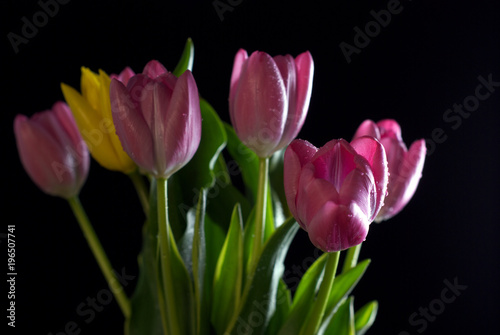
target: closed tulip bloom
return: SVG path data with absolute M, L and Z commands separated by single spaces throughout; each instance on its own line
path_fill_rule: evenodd
M 372 136 L 380 141 L 384 147 L 387 155 L 389 174 L 388 194 L 384 205 L 380 211 L 375 221 L 379 222 L 391 218 L 403 209 L 413 196 L 415 192 L 421 177 L 426 153 L 425 141 L 422 139 L 413 142 L 408 150 L 402 139 L 400 126 L 395 120 L 387 119 L 376 123 L 368 119 L 362 123 L 356 132 L 354 138 L 362 136 Z
M 187 71 L 178 78 L 171 73 L 166 71 L 157 61 L 146 64 L 144 72 L 131 78 L 126 86 L 116 79 L 112 80 L 110 93 L 113 117 L 117 133 L 126 151 L 138 166 L 158 178 L 167 178 L 187 163 L 193 156 L 199 145 L 201 137 L 201 118 L 199 98 L 196 84 L 191 72 Z
M 35 184 L 43 191 L 48 194 L 69 199 L 78 194 L 88 175 L 89 165 L 90 160 L 87 148 L 79 132 L 69 108 L 64 102 L 58 102 L 53 105 L 52 110 L 41 112 L 30 118 L 23 115 L 16 115 L 14 122 L 14 131 L 18 150 L 21 161 L 26 171 Z
M 314 66 L 312 57 L 309 52 L 304 52 L 294 59 L 291 55 L 270 57 L 267 53 L 256 51 L 249 56 L 245 50 L 240 49 L 235 56 L 231 80 L 229 102 L 230 119 L 240 140 L 262 158 L 269 157 L 275 152 L 285 147 L 295 138 L 302 127 L 308 110 L 312 89 Z
M 302 228 L 307 231 L 311 242 L 317 247 L 326 252 L 340 251 L 359 244 L 365 240 L 370 224 L 374 219 L 382 206 L 386 191 L 388 178 L 386 157 L 383 146 L 376 140 L 370 137 L 362 137 L 349 143 L 343 139 L 330 141 L 318 149 L 308 142 L 303 140 L 293 140 L 285 151 L 284 162 L 284 183 L 287 202 L 291 212 Z
M 81 86 L 81 93 L 62 82 L 61 87 L 66 101 L 70 107 L 75 118 L 79 129 L 89 148 L 91 154 L 98 163 L 105 168 L 111 170 L 126 173 L 130 173 L 137 167 L 134 163 L 122 148 L 122 145 L 116 133 L 111 112 L 109 93 L 111 78 L 103 71 L 99 69 L 99 73 L 95 73 L 87 68 L 82 67 Z M 115 77 L 126 82 L 134 73 L 131 69 L 127 68 Z

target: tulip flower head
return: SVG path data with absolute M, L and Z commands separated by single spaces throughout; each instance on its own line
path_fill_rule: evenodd
M 386 192 L 388 177 L 386 156 L 383 146 L 376 140 L 370 137 L 362 137 L 349 143 L 343 139 L 330 141 L 321 148 L 317 148 L 305 140 L 293 140 L 285 152 L 284 161 L 284 183 L 287 202 L 291 212 L 302 228 L 307 231 L 311 242 L 317 247 L 326 252 L 340 251 L 359 244 L 364 241 L 367 235 L 369 226 L 376 216 L 382 206 Z
M 81 94 L 73 88 L 63 83 L 61 85 L 62 91 L 67 102 L 70 107 L 82 135 L 93 157 L 100 165 L 109 170 L 118 171 L 125 173 L 129 173 L 136 169 L 136 165 L 125 152 L 119 139 L 116 133 L 112 118 L 109 91 L 111 79 L 104 71 L 100 70 L 98 74 L 93 72 L 87 68 L 82 67 L 81 86 Z M 126 68 L 121 74 L 112 76 L 125 82 L 134 74 L 130 68 Z
M 240 140 L 262 158 L 269 157 L 275 152 L 285 147 L 296 137 L 304 122 L 308 110 L 312 89 L 314 66 L 310 52 L 305 52 L 299 55 L 294 59 L 291 55 L 270 57 L 267 53 L 256 51 L 249 56 L 245 50 L 240 49 L 235 57 L 230 87 L 229 106 L 231 121 Z
M 189 69 L 178 78 L 168 71 L 158 61 L 151 61 L 146 66 L 143 73 L 131 77 L 126 86 L 116 79 L 112 79 L 110 93 L 113 118 L 118 136 L 125 150 L 139 167 L 158 178 L 167 178 L 187 163 L 193 156 L 199 145 L 201 137 L 201 118 L 199 98 L 196 83 Z
M 395 120 L 387 119 L 376 123 L 370 120 L 364 121 L 355 133 L 354 138 L 365 136 L 372 136 L 380 141 L 384 147 L 387 155 L 389 174 L 388 194 L 384 205 L 380 211 L 375 221 L 379 222 L 393 217 L 403 209 L 413 196 L 415 192 L 421 177 L 426 153 L 425 141 L 422 139 L 413 142 L 408 150 L 402 139 L 400 126 Z
M 90 160 L 87 148 L 79 132 L 69 107 L 64 102 L 56 102 L 50 110 L 38 113 L 29 119 L 23 115 L 17 115 L 14 121 L 14 130 L 17 146 L 21 161 L 26 171 L 36 185 L 43 191 L 48 194 L 69 199 L 78 194 L 88 175 L 89 165 Z

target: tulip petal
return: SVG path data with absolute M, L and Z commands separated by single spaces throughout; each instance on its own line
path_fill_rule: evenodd
M 240 139 L 260 157 L 268 157 L 273 153 L 281 138 L 286 120 L 287 101 L 285 87 L 279 70 L 275 62 L 268 54 L 261 52 L 255 52 L 247 59 L 247 65 L 240 75 L 239 83 L 233 98 L 234 102 L 230 111 L 232 123 Z
M 315 167 L 315 177 L 324 179 L 330 182 L 335 188 L 339 192 L 344 181 L 344 180 L 351 171 L 356 168 L 356 164 L 354 158 L 357 154 L 347 141 L 341 139 L 339 140 L 334 140 L 327 142 L 324 146 L 319 149 L 313 158 L 312 161 Z
M 234 96 L 237 90 L 236 88 L 238 84 L 243 68 L 247 66 L 248 53 L 243 49 L 239 49 L 235 56 L 233 64 L 233 68 L 231 77 L 230 88 L 230 95 L 229 100 L 231 105 L 234 101 Z
M 150 78 L 154 79 L 155 78 L 167 72 L 167 70 L 161 63 L 156 60 L 150 60 L 145 66 L 142 73 Z
M 423 139 L 414 142 L 411 146 L 409 151 L 404 156 L 404 158 L 397 172 L 390 172 L 389 183 L 389 195 L 386 200 L 386 204 L 381 210 L 377 217 L 377 221 L 382 221 L 391 218 L 402 210 L 407 204 L 413 196 L 420 180 L 425 159 L 426 151 L 425 142 Z
M 115 125 L 117 134 L 122 144 L 123 148 L 136 163 L 138 165 L 148 171 L 154 167 L 153 154 L 153 141 L 148 124 L 138 109 L 132 95 L 122 83 L 115 79 L 111 80 L 110 96 L 113 120 Z M 133 81 L 133 78 L 129 81 Z
M 126 67 L 125 69 L 120 72 L 120 74 L 116 75 L 117 74 L 112 74 L 110 75 L 110 79 L 116 79 L 123 83 L 126 87 L 127 86 L 129 79 L 135 75 L 136 75 L 134 71 L 129 67 Z
M 299 182 L 299 190 L 297 196 L 297 212 L 298 218 L 308 230 L 308 226 L 318 211 L 326 202 L 331 201 L 335 203 L 339 203 L 339 195 L 337 189 L 327 180 L 315 177 L 315 167 L 311 162 L 306 164 L 302 170 Z
M 326 202 L 318 211 L 316 215 L 312 220 L 308 228 L 308 233 L 312 243 L 317 247 L 326 252 L 331 252 L 344 250 L 363 242 L 368 234 L 369 224 L 364 214 L 354 202 L 351 206 L 339 205 L 333 202 Z
M 354 139 L 364 136 L 370 136 L 380 140 L 380 132 L 378 126 L 373 121 L 368 119 L 363 122 L 358 128 L 353 138 Z
M 307 52 L 302 53 L 295 58 L 296 78 L 296 89 L 295 100 L 296 98 L 295 107 L 289 113 L 287 124 L 290 123 L 289 130 L 285 130 L 285 135 L 283 136 L 291 140 L 297 136 L 304 123 L 305 119 L 307 115 L 313 86 L 314 64 L 311 54 L 307 50 Z
M 370 220 L 372 221 L 380 210 L 383 205 L 388 185 L 388 164 L 385 150 L 383 145 L 373 137 L 364 136 L 355 139 L 351 142 L 351 146 L 355 149 L 357 153 L 367 161 L 373 174 L 374 181 L 376 186 L 376 203 L 374 207 L 373 215 L 370 216 Z
M 377 125 L 379 129 L 381 138 L 386 137 L 390 137 L 396 139 L 400 142 L 402 142 L 402 135 L 400 126 L 395 120 L 391 119 L 385 119 L 378 122 L 377 121 Z
M 301 126 L 298 125 L 300 116 L 297 110 L 297 83 L 296 72 L 297 72 L 294 60 L 289 54 L 285 56 L 276 56 L 273 58 L 280 71 L 285 87 L 286 95 L 288 98 L 288 108 L 284 116 L 285 120 L 285 123 L 282 136 L 280 142 L 274 150 L 278 150 L 289 144 L 297 135 Z
M 198 148 L 201 138 L 201 116 L 199 98 L 197 87 L 194 78 L 188 69 L 178 79 L 174 90 L 172 94 L 168 112 L 164 115 L 162 120 L 165 126 L 165 134 L 164 140 L 167 156 L 167 174 L 169 175 L 175 172 L 187 163 L 193 156 Z
M 288 206 L 293 216 L 296 218 L 298 217 L 296 203 L 300 176 L 303 166 L 310 161 L 318 149 L 309 142 L 302 140 L 293 140 L 286 150 L 284 156 L 284 182 L 285 194 Z M 300 222 L 298 223 L 304 227 L 304 225 Z

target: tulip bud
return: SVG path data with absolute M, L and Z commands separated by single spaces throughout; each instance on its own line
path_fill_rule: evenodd
M 326 252 L 340 251 L 359 244 L 364 241 L 367 235 L 369 226 L 382 206 L 386 191 L 388 177 L 386 156 L 382 145 L 375 139 L 368 137 L 361 137 L 350 144 L 344 140 L 332 140 L 319 149 L 306 141 L 300 140 L 294 140 L 286 150 L 284 158 L 284 186 L 288 205 L 293 215 L 302 228 L 307 231 L 312 243 L 317 247 Z
M 36 185 L 43 191 L 48 194 L 65 198 L 70 198 L 78 194 L 88 174 L 90 160 L 87 148 L 81 136 L 68 106 L 62 102 L 58 102 L 53 105 L 52 109 L 35 114 L 31 119 L 23 115 L 17 115 L 14 121 L 14 130 L 17 146 L 21 161 L 26 171 Z
M 116 79 L 112 79 L 110 93 L 112 113 L 116 131 L 125 151 L 139 167 L 158 178 L 167 178 L 187 163 L 193 156 L 199 145 L 201 137 L 201 116 L 198 92 L 194 78 L 189 70 L 178 78 L 168 71 L 158 62 L 154 61 L 147 64 L 143 73 L 132 77 L 126 86 Z
M 229 106 L 231 121 L 240 140 L 262 158 L 269 157 L 275 152 L 285 147 L 295 138 L 302 127 L 307 114 L 312 88 L 314 65 L 310 52 L 304 52 L 294 59 L 289 55 L 272 57 L 266 53 L 255 51 L 248 57 L 246 50 L 240 49 L 235 57 L 230 87 Z
M 380 211 L 375 221 L 379 222 L 391 218 L 401 211 L 411 199 L 415 192 L 421 177 L 426 153 L 425 141 L 423 139 L 415 141 L 408 151 L 402 139 L 400 125 L 394 120 L 387 119 L 375 123 L 371 120 L 367 120 L 363 122 L 355 133 L 354 138 L 362 136 L 371 136 L 379 140 L 384 147 L 387 155 L 389 174 L 388 194 L 385 200 L 385 204 Z

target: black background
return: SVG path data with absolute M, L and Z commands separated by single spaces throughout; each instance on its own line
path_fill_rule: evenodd
M 386 9 L 389 1 L 290 2 L 286 1 L 233 1 L 232 11 L 218 15 L 211 1 L 145 1 L 99 2 L 74 0 L 59 6 L 57 13 L 38 28 L 38 32 L 15 52 L 7 36 L 11 33 L 22 35 L 23 17 L 30 21 L 42 9 L 37 1 L 2 2 L 2 151 L 3 235 L 7 224 L 16 224 L 17 271 L 16 294 L 17 317 L 15 333 L 57 334 L 71 321 L 77 323 L 82 334 L 120 334 L 123 319 L 115 302 L 106 305 L 89 323 L 75 311 L 79 304 L 97 296 L 107 286 L 67 205 L 62 199 L 46 196 L 35 187 L 23 170 L 16 152 L 12 124 L 15 114 L 30 114 L 50 108 L 55 101 L 63 99 L 60 82 L 79 88 L 80 65 L 114 74 L 129 65 L 138 73 L 150 59 L 159 59 L 170 71 L 175 66 L 187 37 L 192 37 L 195 47 L 194 75 L 200 92 L 228 122 L 227 98 L 233 58 L 238 49 L 266 51 L 272 55 L 289 53 L 294 56 L 309 49 L 315 61 L 314 87 L 308 117 L 299 137 L 319 146 L 334 138 L 350 138 L 363 119 L 395 118 L 400 122 L 407 145 L 419 138 L 432 138 L 433 132 L 443 132 L 442 143 L 430 142 L 422 179 L 414 198 L 402 212 L 388 222 L 372 225 L 360 258 L 372 258 L 372 264 L 354 292 L 356 308 L 374 298 L 380 302 L 379 314 L 370 334 L 493 334 L 498 327 L 500 293 L 499 248 L 499 130 L 500 86 L 454 129 L 442 118 L 446 110 L 474 95 L 481 76 L 500 82 L 500 11 L 494 1 L 459 1 L 401 0 L 402 10 L 348 62 L 339 47 L 340 42 L 353 43 L 356 27 L 362 29 L 374 19 L 370 12 Z M 107 171 L 92 160 L 89 178 L 81 193 L 81 199 L 114 266 L 130 275 L 137 275 L 136 257 L 140 249 L 140 234 L 143 217 L 132 186 L 124 175 Z M 468 287 L 426 326 L 410 324 L 409 316 L 421 307 L 438 306 L 445 279 Z M 289 269 L 306 267 L 315 253 L 304 232 L 300 230 L 287 261 Z M 6 324 L 7 290 L 4 280 L 1 293 L 2 326 Z M 2 238 L 2 272 L 7 273 L 6 239 Z M 126 289 L 131 293 L 136 282 L 132 279 Z

